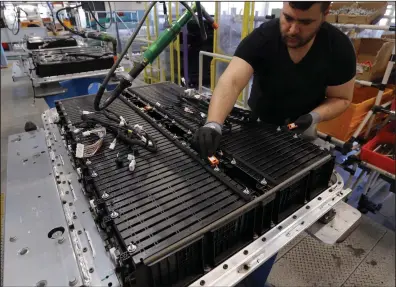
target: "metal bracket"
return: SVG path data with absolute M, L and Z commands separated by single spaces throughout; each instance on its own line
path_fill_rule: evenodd
M 234 286 L 243 279 L 259 267 L 299 234 L 309 227 L 331 209 L 334 205 L 351 192 L 350 189 L 343 190 L 343 181 L 340 175 L 336 173 L 336 183 L 294 213 L 294 214 L 283 221 L 249 245 L 215 268 L 211 271 L 194 282 L 189 286 Z

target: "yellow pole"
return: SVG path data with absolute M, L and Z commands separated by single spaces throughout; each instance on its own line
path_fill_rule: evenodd
M 251 6 L 250 19 L 250 28 L 249 33 L 251 33 L 254 29 L 254 21 L 255 13 L 254 15 L 255 11 L 255 2 L 253 2 L 255 1 L 251 2 Z
M 158 24 L 157 9 L 157 5 L 155 5 L 154 8 L 154 25 L 155 39 L 159 38 L 158 37 L 159 32 L 158 29 Z M 156 82 L 159 82 L 160 80 L 160 57 L 157 57 L 156 61 L 157 67 L 158 71 L 157 69 L 156 78 Z
M 146 66 L 145 70 L 144 68 L 145 81 L 147 83 L 151 83 L 152 72 L 151 65 L 149 66 Z M 150 19 L 150 15 L 149 14 L 145 21 L 147 30 L 146 28 L 147 39 L 150 40 L 151 40 L 150 27 L 149 23 Z M 150 76 L 148 76 L 147 69 L 149 67 L 150 67 Z M 147 10 L 147 2 L 145 2 L 145 10 Z M 150 45 L 150 43 L 148 43 L 147 46 L 148 48 Z
M 170 64 L 171 82 L 175 83 L 174 82 L 174 46 L 172 41 L 169 46 L 170 56 Z M 172 16 L 172 8 L 171 1 L 169 1 L 168 4 L 168 11 L 169 21 L 170 25 L 173 21 Z
M 210 66 L 210 87 L 213 92 L 215 86 L 216 72 L 216 65 L 214 59 L 212 59 Z M 213 53 L 219 53 L 217 47 L 218 43 L 218 37 L 219 29 L 215 30 L 214 29 L 213 44 Z M 215 2 L 215 12 L 214 19 L 216 23 L 219 23 L 219 18 L 220 12 L 219 14 L 221 2 L 219 1 L 220 2 Z
M 177 64 L 178 84 L 180 87 L 181 83 L 181 69 L 180 52 L 180 37 L 178 33 L 176 40 L 176 44 L 177 60 Z M 179 3 L 177 0 L 176 5 L 176 19 L 180 18 L 179 17 Z

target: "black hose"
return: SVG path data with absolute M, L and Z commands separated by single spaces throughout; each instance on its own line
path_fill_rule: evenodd
M 93 10 L 92 9 L 89 4 L 89 2 L 88 1 L 87 6 L 90 13 L 93 18 L 97 24 L 98 25 L 105 30 L 109 29 L 112 26 L 113 22 L 113 14 L 110 2 L 107 1 L 108 5 L 109 5 L 110 15 L 110 23 L 109 27 L 102 26 L 96 17 L 93 11 L 94 10 L 96 10 L 95 7 L 94 2 L 92 1 L 90 1 L 91 2 L 93 6 Z
M 189 5 L 184 1 L 180 1 L 180 5 L 181 3 L 192 15 L 192 16 L 196 22 L 198 26 L 200 26 L 200 22 L 197 16 Z
M 108 106 L 121 94 L 122 90 L 118 85 L 109 98 L 106 99 L 102 105 L 100 105 L 101 100 L 105 90 L 113 74 L 121 62 L 123 58 L 127 53 L 129 49 L 136 37 L 144 23 L 152 8 L 157 4 L 156 0 L 150 4 L 143 17 L 136 28 L 133 34 L 126 45 L 124 49 L 118 58 L 116 62 L 108 73 L 106 77 L 98 90 L 95 98 L 94 105 L 95 110 L 99 111 L 104 109 Z
M 198 23 L 200 30 L 201 37 L 202 41 L 206 41 L 207 40 L 207 36 L 203 20 L 203 16 L 202 9 L 201 5 L 199 1 L 196 2 L 196 7 L 198 15 L 198 19 L 199 21 Z

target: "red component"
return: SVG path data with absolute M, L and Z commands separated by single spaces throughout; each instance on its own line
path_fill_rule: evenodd
M 115 55 L 113 56 L 114 62 L 114 64 L 117 60 L 117 56 Z
M 219 164 L 219 160 L 214 156 L 210 156 L 212 157 L 208 157 L 208 159 L 210 162 L 211 166 L 217 166 Z
M 124 12 L 117 12 L 117 15 L 120 16 L 124 16 Z
M 298 127 L 295 123 L 290 123 L 292 124 L 288 124 L 288 126 L 289 130 L 290 130 L 294 129 Z
M 391 158 L 381 154 L 373 151 L 379 144 L 390 144 L 395 145 L 395 137 L 396 139 L 395 130 L 391 124 L 386 125 L 376 136 L 362 147 L 361 155 L 360 156 L 361 160 L 365 161 L 375 166 L 391 173 L 395 175 L 396 167 L 395 169 L 396 164 L 395 160 Z
M 2 46 L 5 51 L 8 51 L 9 50 L 9 46 L 8 43 L 4 43 L 6 42 L 2 43 Z

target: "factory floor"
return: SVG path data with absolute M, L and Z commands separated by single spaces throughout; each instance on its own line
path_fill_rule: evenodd
M 280 251 L 268 280 L 273 286 L 395 286 L 395 233 L 390 228 L 394 227 L 394 202 L 393 204 L 393 218 L 387 219 L 392 224 L 384 224 L 383 219 L 372 216 L 363 216 L 360 224 L 344 242 L 330 246 L 318 241 L 306 233 L 301 235 Z M 6 183 L 7 145 L 9 135 L 22 132 L 26 121 L 32 121 L 41 128 L 41 113 L 49 107 L 42 98 L 33 102 L 33 94 L 30 82 L 21 82 L 13 83 L 11 75 L 11 69 L 12 61 L 9 61 L 9 68 L 1 69 L 1 194 L 5 193 Z M 2 231 L 4 226 L 2 217 Z M 1 211 L 5 210 L 2 205 Z

